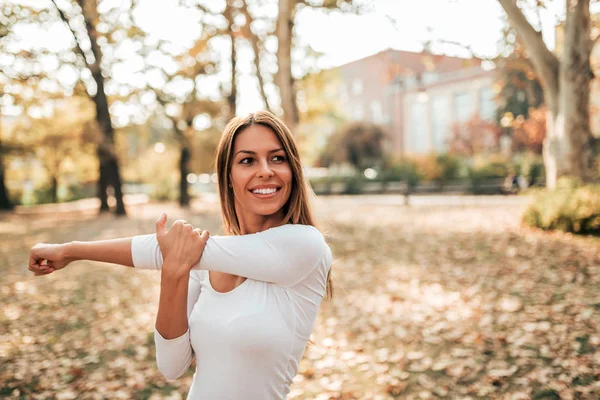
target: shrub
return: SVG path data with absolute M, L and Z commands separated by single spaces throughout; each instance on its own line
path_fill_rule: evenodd
M 545 169 L 542 156 L 531 153 L 524 153 L 515 157 L 516 169 L 517 174 L 519 174 L 527 178 L 530 186 L 538 185 L 545 180 Z
M 558 230 L 582 234 L 600 235 L 600 185 L 589 185 L 583 186 L 579 181 L 562 178 L 557 184 L 557 188 L 551 192 L 540 193 L 524 213 L 522 220 L 524 224 L 546 230 Z
M 345 194 L 353 195 L 356 194 L 361 194 L 363 188 L 364 180 L 358 173 L 357 175 L 345 179 L 346 183 Z
M 389 167 L 381 172 L 382 180 L 387 181 L 407 181 L 409 186 L 413 187 L 417 185 L 422 178 L 422 175 L 419 170 L 417 164 L 414 160 L 407 159 L 403 160 L 398 160 L 391 163 Z
M 510 161 L 498 156 L 493 157 L 489 157 L 482 159 L 476 159 L 474 162 L 470 172 L 470 176 L 473 181 L 477 181 L 489 179 L 501 178 L 505 178 L 509 173 L 515 169 Z

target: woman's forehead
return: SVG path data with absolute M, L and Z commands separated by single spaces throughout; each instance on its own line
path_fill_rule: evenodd
M 247 150 L 256 152 L 267 151 L 283 147 L 281 142 L 275 133 L 271 128 L 261 125 L 254 124 L 248 127 L 237 134 L 234 143 L 234 154 L 241 150 Z

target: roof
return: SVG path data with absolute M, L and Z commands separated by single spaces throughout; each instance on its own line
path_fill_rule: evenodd
M 449 56 L 441 54 L 434 54 L 426 51 L 418 52 L 414 52 L 392 49 L 388 49 L 378 53 L 336 67 L 343 70 L 359 67 L 363 64 L 369 64 L 378 63 L 389 65 L 393 65 L 396 73 L 401 74 L 419 74 L 427 71 L 441 73 L 450 72 L 481 65 L 481 60 L 477 58 L 465 58 Z

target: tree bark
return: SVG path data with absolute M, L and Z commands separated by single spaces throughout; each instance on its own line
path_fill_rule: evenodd
M 191 152 L 188 146 L 182 145 L 180 156 L 179 164 L 180 174 L 180 192 L 179 203 L 181 207 L 189 207 L 190 205 L 189 187 L 187 179 L 187 175 L 189 174 L 189 165 L 191 157 Z
M 278 65 L 278 71 L 276 75 L 276 81 L 280 92 L 281 104 L 284 114 L 284 121 L 288 127 L 293 132 L 299 121 L 299 117 L 296 100 L 296 92 L 292 70 L 291 56 L 292 44 L 292 35 L 294 23 L 294 17 L 295 9 L 293 0 L 279 0 L 279 9 L 276 30 L 276 34 L 278 41 L 277 55 Z

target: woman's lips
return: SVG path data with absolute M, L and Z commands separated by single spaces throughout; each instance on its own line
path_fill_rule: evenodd
M 276 196 L 281 190 L 281 188 L 274 188 L 277 189 L 273 192 L 269 193 L 257 193 L 250 190 L 250 193 L 256 197 L 262 199 L 267 199 Z

